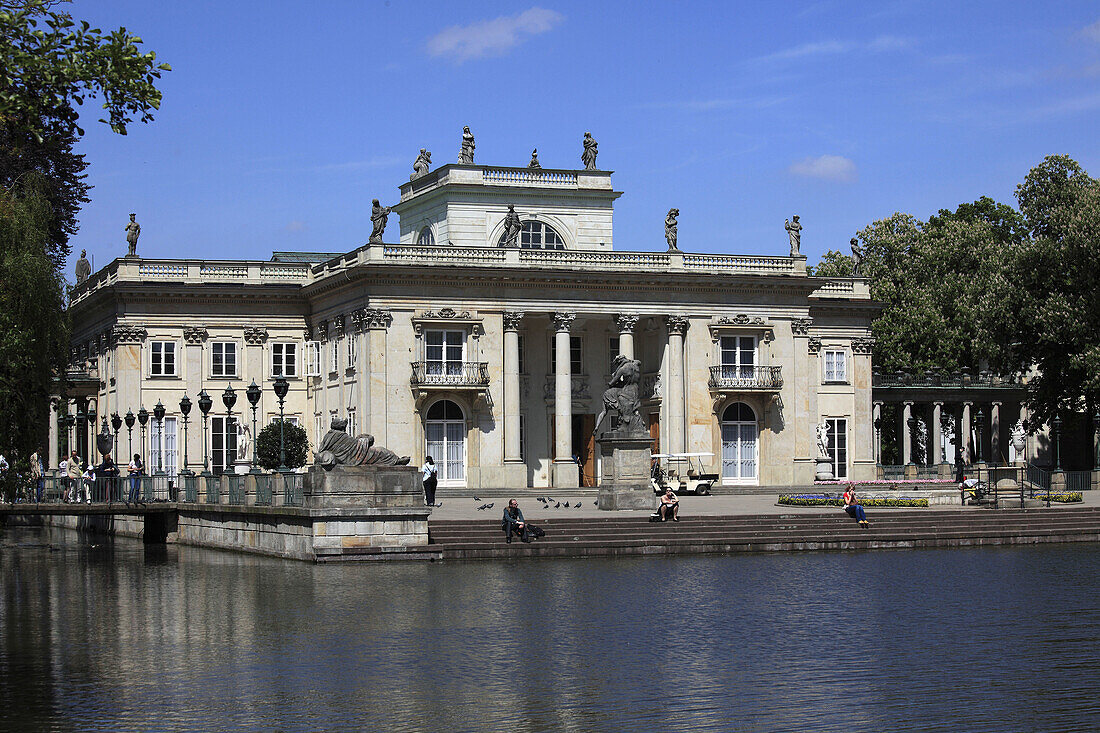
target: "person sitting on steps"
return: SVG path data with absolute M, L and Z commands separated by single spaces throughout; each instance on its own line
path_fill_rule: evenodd
M 863 507 L 857 501 L 854 483 L 848 482 L 846 490 L 843 495 L 844 507 L 844 511 L 851 517 L 857 519 L 860 526 L 866 528 L 870 526 L 868 522 Z
M 502 521 L 502 528 L 506 534 L 506 543 L 511 543 L 513 535 L 518 535 L 526 543 L 531 542 L 530 532 L 519 507 L 517 499 L 510 499 L 506 508 L 504 509 Z
M 667 487 L 660 500 L 659 511 L 662 521 L 666 521 L 670 518 L 674 521 L 679 522 L 678 512 L 679 508 L 678 499 L 673 491 L 672 487 Z

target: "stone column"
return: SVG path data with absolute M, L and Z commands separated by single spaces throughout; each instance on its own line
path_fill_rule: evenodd
M 963 451 L 964 464 L 969 465 L 973 462 L 974 456 L 974 447 L 971 441 L 971 410 L 973 403 L 968 401 L 963 403 L 960 423 L 960 439 L 959 444 Z
M 879 401 L 873 402 L 872 425 L 874 432 L 874 457 L 877 465 L 882 463 L 881 444 L 881 416 L 883 403 Z
M 579 484 L 579 469 L 572 457 L 572 404 L 572 383 L 570 349 L 570 328 L 577 315 L 572 312 L 557 312 L 552 315 L 555 331 L 555 412 L 554 417 L 555 437 L 552 484 L 556 488 L 576 488 Z
M 943 457 L 941 441 L 941 418 L 943 401 L 936 401 L 932 403 L 932 412 L 931 423 L 929 434 L 929 438 L 931 445 L 930 464 L 934 466 L 938 464 L 942 463 Z
M 1001 444 L 1000 433 L 1001 429 L 1000 414 L 1000 402 L 995 401 L 991 402 L 990 419 L 990 446 L 989 463 L 996 465 L 1002 465 L 1007 462 L 1007 455 L 1005 461 L 1001 461 L 1001 454 L 1000 450 Z
M 667 391 L 668 409 L 668 448 L 670 453 L 682 453 L 686 451 L 685 430 L 684 344 L 684 338 L 688 325 L 688 319 L 680 316 L 668 316 L 669 383 Z
M 638 314 L 616 314 L 615 319 L 619 334 L 619 353 L 631 361 L 635 359 L 633 332 L 639 318 Z
M 525 313 L 510 311 L 502 313 L 504 329 L 504 375 L 503 388 L 504 410 L 504 463 L 522 463 L 522 456 L 520 450 L 520 391 L 519 368 L 519 337 L 518 330 Z
M 58 423 L 60 396 L 56 395 L 51 395 L 49 403 L 48 417 L 49 423 L 48 454 L 46 458 L 46 470 L 55 470 L 58 466 L 59 439 L 58 428 Z
M 911 436 L 910 420 L 912 415 L 913 401 L 905 401 L 901 412 L 900 425 L 901 430 L 902 464 L 907 465 L 912 463 Z

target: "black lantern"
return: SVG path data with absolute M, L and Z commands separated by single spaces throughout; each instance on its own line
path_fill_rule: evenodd
M 223 443 L 224 448 L 228 450 L 230 425 L 232 418 L 232 408 L 235 404 L 237 398 L 235 392 L 230 383 L 222 393 L 222 402 L 226 409 L 226 413 L 225 430 L 226 436 Z
M 256 417 L 258 404 L 262 395 L 262 391 L 254 379 L 246 391 L 246 396 L 251 406 L 252 412 L 252 433 L 253 447 L 252 464 L 251 473 L 260 473 L 257 461 L 256 447 L 258 436 L 256 431 L 257 425 L 257 419 Z
M 279 375 L 274 382 L 274 391 L 279 402 L 280 414 L 280 462 L 277 470 L 281 472 L 286 472 L 288 468 L 285 463 L 284 421 L 284 401 L 289 389 L 289 384 L 283 375 Z
M 184 469 L 178 473 L 181 475 L 189 476 L 191 473 L 188 467 L 188 454 L 187 450 L 188 438 L 188 417 L 192 407 L 192 403 L 186 393 L 179 403 L 180 410 L 183 420 L 183 424 L 184 438 L 183 442 L 184 452 Z
M 982 444 L 983 442 L 983 429 L 985 418 L 983 411 L 979 408 L 976 413 L 975 418 L 975 424 L 977 432 L 977 458 L 979 464 L 983 462 Z
M 156 475 L 163 475 L 163 444 L 164 440 L 163 425 L 166 410 L 161 401 L 159 400 L 154 408 L 153 413 L 154 418 L 157 422 L 158 430 L 158 448 L 156 453 L 157 463 Z
M 203 475 L 210 476 L 209 468 L 207 443 L 206 434 L 208 412 L 212 409 L 213 401 L 209 394 L 204 390 L 199 392 L 198 401 L 199 408 L 203 418 Z
M 145 448 L 145 431 L 149 420 L 150 414 L 142 405 L 137 413 L 137 417 L 140 427 L 140 431 L 139 453 L 146 457 L 147 455 Z
M 132 430 L 136 420 L 131 408 L 130 410 L 129 408 L 124 420 L 128 430 L 128 452 L 127 461 L 132 455 Z
M 94 430 L 96 426 L 96 404 L 93 402 L 88 402 L 87 411 L 86 415 L 89 427 Z
M 1052 422 L 1055 440 L 1055 471 L 1061 471 L 1060 456 L 1060 435 L 1063 423 L 1060 415 L 1056 415 Z
M 118 433 L 123 423 L 122 419 L 117 412 L 112 412 L 111 423 L 114 434 L 114 448 L 115 458 L 117 459 L 118 448 L 117 444 L 118 438 Z

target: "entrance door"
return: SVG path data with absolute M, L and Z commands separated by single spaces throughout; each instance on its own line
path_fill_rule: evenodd
M 733 403 L 724 410 L 721 423 L 722 441 L 722 473 L 723 483 L 742 483 L 755 484 L 758 479 L 758 435 L 756 417 L 752 409 L 744 403 Z
M 572 455 L 578 459 L 580 486 L 585 487 L 595 487 L 597 483 L 596 471 L 595 428 L 595 414 L 574 414 L 572 418 Z
M 441 400 L 430 406 L 425 420 L 426 454 L 432 456 L 438 468 L 438 485 L 465 486 L 465 463 L 466 455 L 465 446 L 466 428 L 464 416 L 460 407 L 454 402 L 447 400 Z

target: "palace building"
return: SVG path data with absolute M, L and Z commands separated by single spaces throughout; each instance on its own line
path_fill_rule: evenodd
M 879 312 L 863 278 L 809 278 L 804 257 L 644 251 L 614 248 L 612 172 L 450 164 L 417 175 L 400 187 L 398 243 L 370 242 L 347 253 L 276 253 L 266 261 L 118 258 L 76 286 L 72 293 L 73 361 L 69 398 L 85 400 L 100 417 L 164 405 L 165 419 L 147 426 L 147 465 L 174 474 L 184 468 L 183 425 L 178 403 L 205 390 L 215 399 L 204 431 L 197 409 L 189 417 L 187 468 L 201 471 L 205 454 L 215 472 L 233 470 L 238 420 L 253 420 L 243 390 L 253 381 L 263 389 L 257 412 L 261 426 L 280 417 L 272 381 L 282 374 L 291 384 L 282 409 L 286 419 L 305 426 L 314 449 L 333 418 L 347 419 L 350 434 L 369 433 L 382 445 L 419 463 L 433 455 L 442 486 L 485 488 L 595 486 L 600 472 L 593 432 L 614 357 L 621 354 L 641 361 L 643 410 L 657 452 L 703 453 L 702 464 L 729 485 L 799 486 L 812 483 L 819 452 L 816 427 L 826 424 L 834 476 L 872 480 L 877 466 L 872 418 L 872 318 Z M 228 411 L 219 396 L 230 385 L 241 397 Z M 507 233 L 509 205 L 520 219 Z

